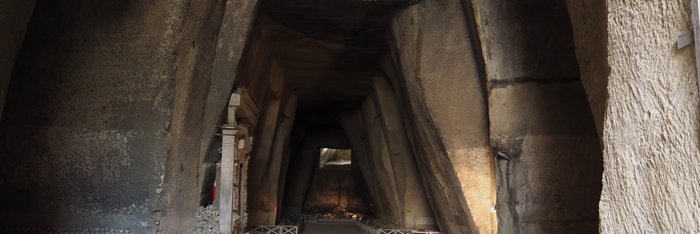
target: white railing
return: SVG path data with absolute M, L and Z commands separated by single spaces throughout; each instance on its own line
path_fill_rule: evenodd
M 359 222 L 355 222 L 355 226 L 363 232 L 365 233 L 372 234 L 378 234 L 379 232 L 380 231 L 376 228 L 371 226 L 364 223 Z
M 441 234 L 440 232 L 436 231 L 421 231 L 415 230 L 395 229 L 377 228 L 364 223 L 358 222 L 354 222 L 355 226 L 363 232 L 369 234 Z
M 436 231 L 425 231 L 411 230 L 391 229 L 378 229 L 378 233 L 381 234 L 441 234 L 440 232 Z
M 338 219 L 316 218 L 311 219 L 307 218 L 302 220 L 305 223 L 350 223 L 352 224 L 364 233 L 371 234 L 442 234 L 438 231 L 427 230 L 423 231 L 418 230 L 398 229 L 393 229 L 381 228 L 375 227 L 365 223 L 352 220 L 353 219 Z
M 379 229 L 379 234 L 411 234 L 411 231 L 395 229 Z
M 249 226 L 247 229 L 248 232 L 254 234 L 297 234 L 299 229 L 297 226 L 273 225 L 259 225 L 257 226 Z

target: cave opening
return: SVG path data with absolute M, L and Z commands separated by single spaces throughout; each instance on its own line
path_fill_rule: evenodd
M 249 133 L 255 140 L 250 155 L 247 208 L 249 225 L 295 225 L 304 220 L 329 219 L 366 219 L 380 227 L 460 232 L 496 230 L 567 229 L 559 225 L 527 221 L 527 217 L 547 216 L 546 208 L 564 207 L 563 211 L 579 209 L 582 222 L 557 212 L 552 219 L 576 220 L 577 226 L 590 231 L 597 216 L 594 203 L 599 195 L 600 147 L 575 58 L 571 32 L 566 13 L 553 13 L 558 23 L 537 25 L 532 33 L 511 28 L 504 29 L 521 35 L 515 43 L 522 43 L 524 53 L 501 67 L 485 71 L 482 62 L 488 67 L 498 63 L 490 56 L 479 62 L 477 54 L 491 44 L 477 45 L 463 10 L 448 6 L 427 4 L 407 10 L 410 5 L 403 1 L 340 1 L 321 3 L 309 0 L 283 1 L 263 1 L 240 63 L 235 85 L 255 108 Z M 328 152 L 347 149 L 350 165 L 325 165 Z M 452 18 L 433 19 L 424 25 L 414 25 L 422 19 L 411 14 L 430 12 L 435 15 L 450 8 Z M 556 179 L 570 171 L 578 171 L 572 182 Z M 530 14 L 516 20 L 540 22 L 540 16 Z M 552 198 L 546 201 L 519 195 L 523 193 Z M 491 52 L 507 54 L 513 51 L 499 47 Z M 511 77 L 492 73 L 498 69 L 510 72 Z M 585 206 L 570 201 L 577 198 L 585 199 Z M 460 218 L 472 216 L 474 221 Z
M 111 209 L 131 213 L 133 201 L 139 201 L 138 221 L 153 219 L 153 226 L 164 218 L 164 230 L 186 229 L 196 208 L 224 207 L 228 214 L 218 216 L 223 233 L 235 226 L 241 234 L 245 226 L 295 224 L 302 218 L 359 219 L 379 227 L 437 230 L 447 233 L 538 233 L 594 232 L 597 228 L 602 166 L 601 147 L 578 68 L 570 21 L 563 2 L 548 0 L 521 2 L 485 2 L 473 23 L 467 1 L 343 0 L 322 2 L 311 0 L 268 0 L 241 7 L 250 1 L 220 1 L 210 4 L 181 5 L 182 27 L 173 32 L 149 15 L 170 13 L 168 4 L 153 3 L 154 10 L 137 4 L 108 4 L 77 0 L 69 4 L 38 1 L 14 69 L 0 128 L 5 143 L 0 150 L 4 157 L 4 192 L 24 202 L 0 204 L 4 211 L 12 212 L 12 218 L 27 220 L 35 212 L 74 210 L 96 212 L 111 217 Z M 322 148 L 350 150 L 350 165 L 326 165 L 321 160 Z M 128 224 L 143 229 L 153 228 L 131 220 Z M 73 9 L 90 9 L 91 14 L 81 14 Z M 64 216 L 48 216 L 59 224 Z M 246 30 L 245 16 L 254 23 Z M 24 171 L 48 172 L 29 176 Z M 28 210 L 16 204 L 33 204 Z M 123 189 L 134 192 L 125 194 L 114 192 Z M 154 28 L 142 29 L 141 21 Z
M 350 167 L 352 164 L 352 149 L 322 148 L 319 148 L 319 169 L 332 166 L 337 166 Z
M 235 86 L 245 91 L 259 111 L 259 119 L 250 133 L 255 139 L 250 157 L 247 205 L 249 225 L 295 224 L 302 219 L 323 218 L 361 220 L 371 219 L 373 224 L 396 228 L 437 229 L 406 133 L 391 132 L 395 126 L 404 124 L 398 116 L 403 115 L 402 100 L 397 97 L 399 87 L 386 74 L 386 61 L 390 51 L 386 35 L 391 19 L 397 10 L 409 6 L 406 1 L 338 1 L 321 3 L 307 0 L 289 1 L 270 0 L 261 2 L 260 9 L 240 64 Z M 338 160 L 325 159 L 331 151 Z
M 694 189 L 678 179 L 692 174 L 685 170 L 666 171 L 680 165 L 692 165 L 692 118 L 676 118 L 693 115 L 694 95 L 695 69 L 685 33 L 670 54 L 667 50 L 676 38 L 658 40 L 659 36 L 689 31 L 688 2 L 657 3 L 538 0 L 528 1 L 454 0 L 314 0 L 90 1 L 11 0 L 0 3 L 0 52 L 0 193 L 0 228 L 8 232 L 101 232 L 172 233 L 207 232 L 245 233 L 246 226 L 297 224 L 300 219 L 366 219 L 375 227 L 435 230 L 447 233 L 592 233 L 617 229 L 665 231 L 692 229 L 693 209 L 683 209 L 677 222 L 665 220 L 695 196 L 674 196 Z M 654 191 L 641 199 L 635 199 L 651 185 L 667 182 L 677 190 Z M 325 161 L 326 149 L 345 150 L 350 159 Z M 667 157 L 642 157 L 657 154 L 663 151 Z M 669 225 L 646 225 L 648 220 Z M 675 134 L 674 145 L 665 136 Z

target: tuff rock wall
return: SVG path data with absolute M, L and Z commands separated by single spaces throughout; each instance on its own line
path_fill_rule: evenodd
M 453 1 L 423 1 L 399 11 L 390 25 L 391 60 L 383 65 L 401 114 L 403 130 L 382 122 L 376 126 L 405 132 L 406 138 L 383 139 L 396 142 L 408 141 L 437 224 L 445 233 L 502 232 L 699 232 L 698 175 L 698 95 L 694 47 L 676 48 L 676 35 L 692 30 L 690 1 L 602 1 Z M 0 32 L 8 36 L 0 39 L 0 102 L 5 103 L 0 124 L 0 191 L 5 197 L 0 202 L 0 225 L 9 230 L 120 230 L 136 232 L 191 232 L 203 178 L 201 164 L 208 152 L 235 77 L 256 10 L 257 1 L 229 0 L 188 1 L 184 0 L 102 2 L 71 0 L 58 1 L 11 1 L 0 3 Z M 267 109 L 269 91 L 258 93 Z M 277 175 L 271 181 L 285 181 L 284 175 Z M 250 86 L 267 87 L 264 80 Z M 387 214 L 399 210 L 386 205 Z M 285 125 L 275 118 L 270 125 Z M 406 152 L 405 147 L 395 147 L 395 152 Z M 283 167 L 262 162 L 263 167 Z M 359 121 L 370 119 L 356 113 Z M 390 198 L 375 195 L 371 200 Z M 281 91 L 277 98 L 289 97 Z M 380 188 L 367 188 L 376 194 Z M 265 65 L 250 65 L 257 70 Z
M 697 220 L 700 215 L 700 184 L 696 183 L 700 167 L 699 148 L 699 110 L 697 78 L 694 55 L 697 45 L 681 48 L 676 47 L 676 38 L 679 33 L 693 31 L 691 18 L 690 1 L 667 1 L 659 2 L 637 1 L 607 1 L 607 59 L 610 69 L 607 86 L 608 97 L 602 136 L 604 159 L 603 185 L 600 206 L 600 232 L 700 232 L 700 224 Z M 586 10 L 574 7 L 572 11 Z
M 401 98 L 406 117 L 404 121 L 428 198 L 437 223 L 441 231 L 447 233 L 471 233 L 475 232 L 490 233 L 496 230 L 495 213 L 490 210 L 495 202 L 494 158 L 489 145 L 487 104 L 477 64 L 475 49 L 471 42 L 466 15 L 462 3 L 456 1 L 422 1 L 397 13 L 390 26 L 389 40 L 392 51 L 392 65 L 387 65 L 384 71 L 395 76 L 391 78 Z
M 136 1 L 102 2 L 72 0 L 59 2 L 38 1 L 28 26 L 23 45 L 15 64 L 6 101 L 7 112 L 0 123 L 0 132 L 3 142 L 0 146 L 1 180 L 2 193 L 8 196 L 0 202 L 2 226 L 38 228 L 42 230 L 110 230 L 138 232 L 191 232 L 199 197 L 199 150 L 202 126 L 216 126 L 217 122 L 204 123 L 203 118 L 211 79 L 233 79 L 233 77 L 212 76 L 212 66 L 218 54 L 231 55 L 227 68 L 234 71 L 242 46 L 223 46 L 228 40 L 219 41 L 219 36 L 226 33 L 221 24 L 231 27 L 248 27 L 251 18 L 240 17 L 222 24 L 225 15 L 235 14 L 234 10 L 253 11 L 254 8 L 233 8 L 238 1 L 213 0 L 194 4 L 189 1 Z
M 472 2 L 480 41 L 486 75 L 489 107 L 490 143 L 497 154 L 498 199 L 496 207 L 500 233 L 591 233 L 597 230 L 598 217 L 597 206 L 600 195 L 602 163 L 602 153 L 593 118 L 579 74 L 578 64 L 576 60 L 571 26 L 564 2 L 544 0 L 536 1 L 482 1 L 476 0 Z

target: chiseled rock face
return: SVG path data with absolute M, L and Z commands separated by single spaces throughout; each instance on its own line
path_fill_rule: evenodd
M 239 56 L 243 46 L 225 47 L 217 45 L 217 39 L 225 9 L 226 0 L 209 0 L 196 5 L 183 0 L 153 1 L 106 1 L 71 0 L 58 2 L 41 1 L 36 4 L 15 66 L 0 130 L 0 191 L 13 197 L 0 202 L 0 226 L 25 227 L 41 224 L 47 228 L 66 228 L 105 227 L 136 232 L 191 232 L 198 200 L 197 171 L 200 135 L 214 55 L 218 53 Z M 228 63 L 230 70 L 237 65 Z
M 498 197 L 497 206 L 499 233 L 590 233 L 596 231 L 598 217 L 597 206 L 600 195 L 602 163 L 602 153 L 584 88 L 578 78 L 579 74 L 569 19 L 564 2 L 548 0 L 526 1 L 500 1 L 474 0 L 473 5 L 484 59 L 488 90 L 490 136 L 491 146 L 505 156 L 501 156 L 497 162 Z
M 608 1 L 608 37 L 607 58 L 611 69 L 608 84 L 608 104 L 606 109 L 602 140 L 604 148 L 604 166 L 602 194 L 600 204 L 601 231 L 605 233 L 687 233 L 700 232 L 700 201 L 700 184 L 698 180 L 700 176 L 698 100 L 698 93 L 693 46 L 677 49 L 675 44 L 676 36 L 682 32 L 692 31 L 690 1 L 635 1 Z
M 165 160 L 167 136 L 173 81 L 169 75 L 173 67 L 173 51 L 178 39 L 166 26 L 176 24 L 181 18 L 176 9 L 168 9 L 182 5 L 164 3 L 142 4 L 135 2 L 100 2 L 75 0 L 60 2 L 43 1 L 37 3 L 16 63 L 3 117 L 0 123 L 0 172 L 2 193 L 16 198 L 0 200 L 0 226 L 31 226 L 84 228 L 89 227 L 106 227 L 143 232 L 154 230 L 157 217 L 158 194 L 161 190 L 162 164 Z
M 597 207 L 600 195 L 602 166 L 602 152 L 582 85 L 578 82 L 538 83 L 530 82 L 495 88 L 489 93 L 490 107 L 491 138 L 495 148 L 513 159 L 507 160 L 500 157 L 497 163 L 499 232 L 504 233 L 593 233 L 597 231 L 598 215 Z
M 472 0 L 474 13 L 484 59 L 487 78 L 490 82 L 497 81 L 509 81 L 520 78 L 535 79 L 551 79 L 574 78 L 578 77 L 578 67 L 574 52 L 574 46 L 572 42 L 571 27 L 568 21 L 566 6 L 562 1 L 553 0 L 511 1 L 501 0 Z
M 423 147 L 415 147 L 419 169 L 423 177 L 429 199 L 441 231 L 448 233 L 468 233 L 472 232 L 491 233 L 495 225 L 495 215 L 491 210 L 494 200 L 495 183 L 493 172 L 493 160 L 488 143 L 488 125 L 485 100 L 467 28 L 467 21 L 460 0 L 448 1 L 423 1 L 397 14 L 391 26 L 396 58 L 404 81 L 404 94 L 416 144 Z
M 576 56 L 578 63 L 580 72 L 581 80 L 586 92 L 596 125 L 598 136 L 602 135 L 603 122 L 607 98 L 608 94 L 607 87 L 608 78 L 610 71 L 607 61 L 607 33 L 606 29 L 607 15 L 606 3 L 605 0 L 589 0 L 585 1 L 573 0 L 567 0 L 566 3 L 572 28 Z

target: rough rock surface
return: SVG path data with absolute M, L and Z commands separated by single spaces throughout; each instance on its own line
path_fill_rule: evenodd
M 215 206 L 211 205 L 204 207 L 199 207 L 197 210 L 196 215 L 195 228 L 194 233 L 218 233 L 219 229 L 219 210 Z
M 495 214 L 490 210 L 495 200 L 494 159 L 488 143 L 488 124 L 485 95 L 478 71 L 462 5 L 459 0 L 448 1 L 423 1 L 397 14 L 390 28 L 393 54 L 399 81 L 407 110 L 410 133 L 413 139 L 412 145 L 421 147 L 414 147 L 419 167 L 430 203 L 441 231 L 447 233 L 469 233 L 478 232 L 489 233 L 495 230 Z
M 217 45 L 227 0 L 209 0 L 195 5 L 183 0 L 98 2 L 85 0 L 72 0 L 63 2 L 43 1 L 37 2 L 15 65 L 0 130 L 0 192 L 11 197 L 0 202 L 0 226 L 33 226 L 38 222 L 47 227 L 75 228 L 92 227 L 112 227 L 116 230 L 129 230 L 140 233 L 161 230 L 167 232 L 191 232 L 199 199 L 199 147 L 212 67 L 217 54 L 240 56 L 230 50 L 242 50 L 242 46 L 225 47 Z M 221 65 L 234 71 L 238 59 L 232 58 L 233 62 Z
M 169 133 L 170 146 L 165 165 L 164 180 L 165 193 L 159 197 L 162 206 L 168 212 L 163 221 L 163 229 L 167 232 L 190 232 L 194 221 L 194 211 L 198 205 L 202 176 L 199 171 L 203 161 L 201 153 L 202 139 L 210 139 L 214 135 L 206 136 L 205 128 L 215 126 L 219 123 L 218 118 L 207 119 L 205 111 L 214 112 L 221 110 L 226 106 L 216 106 L 209 110 L 210 94 L 219 99 L 214 103 L 226 103 L 230 95 L 220 90 L 230 90 L 232 82 L 231 71 L 235 71 L 243 49 L 241 40 L 233 39 L 231 33 L 237 32 L 247 34 L 253 17 L 244 17 L 255 12 L 255 1 L 232 0 L 209 0 L 195 4 L 189 1 L 183 1 L 181 24 L 177 27 L 180 31 L 177 47 L 173 53 L 177 55 L 171 75 L 174 81 L 174 91 L 171 106 L 172 116 L 170 120 Z M 240 14 L 241 18 L 231 21 L 230 18 Z M 209 92 L 212 85 L 219 86 L 213 92 Z M 232 35 L 236 37 L 248 38 L 248 35 Z M 236 45 L 229 44 L 225 46 L 224 43 L 236 43 Z
M 600 196 L 602 165 L 602 152 L 582 85 L 578 82 L 542 83 L 531 82 L 493 89 L 490 93 L 490 116 L 492 140 L 497 150 L 508 155 L 510 160 L 499 157 L 497 170 L 498 176 L 498 199 L 497 208 L 499 220 L 499 232 L 504 233 L 596 233 L 598 218 L 597 206 Z
M 42 1 L 37 3 L 15 66 L 0 130 L 3 142 L 0 146 L 0 189 L 2 194 L 11 194 L 10 198 L 0 202 L 2 224 L 28 226 L 40 223 L 47 227 L 111 227 L 141 232 L 154 229 L 158 219 L 157 206 L 166 145 L 170 114 L 171 80 L 168 75 L 172 68 L 173 46 L 177 39 L 163 24 L 175 24 L 177 15 L 167 8 L 179 6 L 162 3 L 151 4 L 81 1 L 62 2 Z
M 699 135 L 700 121 L 694 47 L 675 48 L 675 36 L 691 29 L 689 0 L 648 1 L 628 0 L 552 1 L 424 0 L 398 13 L 389 28 L 393 61 L 387 70 L 398 102 L 406 108 L 404 122 L 405 140 L 395 118 L 380 115 L 387 110 L 378 99 L 365 105 L 366 113 L 355 112 L 357 121 L 370 123 L 370 134 L 358 130 L 338 147 L 379 151 L 387 158 L 410 151 L 403 146 L 410 140 L 434 215 L 444 233 L 494 232 L 494 167 L 498 173 L 498 210 L 502 232 L 547 233 L 594 232 L 597 223 L 601 232 L 650 233 L 700 233 Z M 212 207 L 197 209 L 203 179 L 199 163 L 209 160 L 211 140 L 233 84 L 247 74 L 258 101 L 266 104 L 270 97 L 286 99 L 287 93 L 270 94 L 270 74 L 264 72 L 292 72 L 287 85 L 322 103 L 331 94 L 362 101 L 377 74 L 382 75 L 374 59 L 387 51 L 382 37 L 389 15 L 380 10 L 398 2 L 358 1 L 362 15 L 335 5 L 322 7 L 314 0 L 296 2 L 278 0 L 260 20 L 272 27 L 248 37 L 258 1 L 234 0 L 93 1 L 89 0 L 41 1 L 7 1 L 0 4 L 0 167 L 0 232 L 210 232 L 216 229 L 216 210 Z M 396 220 L 408 206 L 400 200 L 408 180 L 397 161 L 358 160 L 359 167 L 383 172 L 364 177 L 381 219 Z M 299 189 L 283 199 L 300 214 L 317 144 L 298 143 L 305 156 L 287 189 L 280 181 L 280 191 Z M 479 79 L 479 71 L 464 10 L 474 8 L 488 84 Z M 257 170 L 285 182 L 286 153 L 268 159 L 269 152 L 255 159 L 271 171 Z M 246 38 L 261 42 L 247 49 L 254 58 L 237 70 Z M 253 209 L 272 208 L 268 220 L 275 220 L 279 199 Z M 492 147 L 509 156 L 494 166 Z M 275 131 L 279 121 L 271 120 L 270 135 L 289 135 L 289 130 Z M 586 106 L 582 86 L 586 92 L 597 131 L 597 138 Z M 288 144 L 271 137 L 264 146 Z M 271 190 L 268 195 L 279 198 L 280 193 Z M 323 32 L 328 25 L 337 31 Z M 595 204 L 602 187 L 598 208 Z
M 585 89 L 597 128 L 598 135 L 602 137 L 603 122 L 608 95 L 607 86 L 610 70 L 607 59 L 607 9 L 605 0 L 589 0 L 585 1 L 571 0 L 566 0 L 570 21 L 571 21 L 577 61 L 579 66 L 581 81 Z
M 211 149 L 211 144 L 213 136 L 217 129 L 221 115 L 225 107 L 237 76 L 239 60 L 240 61 L 247 41 L 249 37 L 253 22 L 255 21 L 256 13 L 257 0 L 226 0 L 225 10 L 226 9 L 218 35 L 216 44 L 217 48 L 213 63 L 211 70 L 211 81 L 209 86 L 204 114 L 204 126 L 202 126 L 201 155 L 202 159 Z
M 608 104 L 606 110 L 602 140 L 604 147 L 604 163 L 603 186 L 600 204 L 601 232 L 650 233 L 689 233 L 700 232 L 700 185 L 697 181 L 700 174 L 699 109 L 697 82 L 693 46 L 677 49 L 675 43 L 678 33 L 692 31 L 690 1 L 635 1 L 608 1 L 608 18 L 607 22 L 608 36 L 607 58 L 611 68 L 608 85 Z
M 602 153 L 586 94 L 578 78 L 579 74 L 569 19 L 564 2 L 548 0 L 526 1 L 488 1 L 474 0 L 474 8 L 488 84 L 490 137 L 492 147 L 505 156 L 500 156 L 497 164 L 498 192 L 497 206 L 499 231 L 503 233 L 588 233 L 596 231 L 598 218 L 597 206 L 600 194 L 602 166 Z

